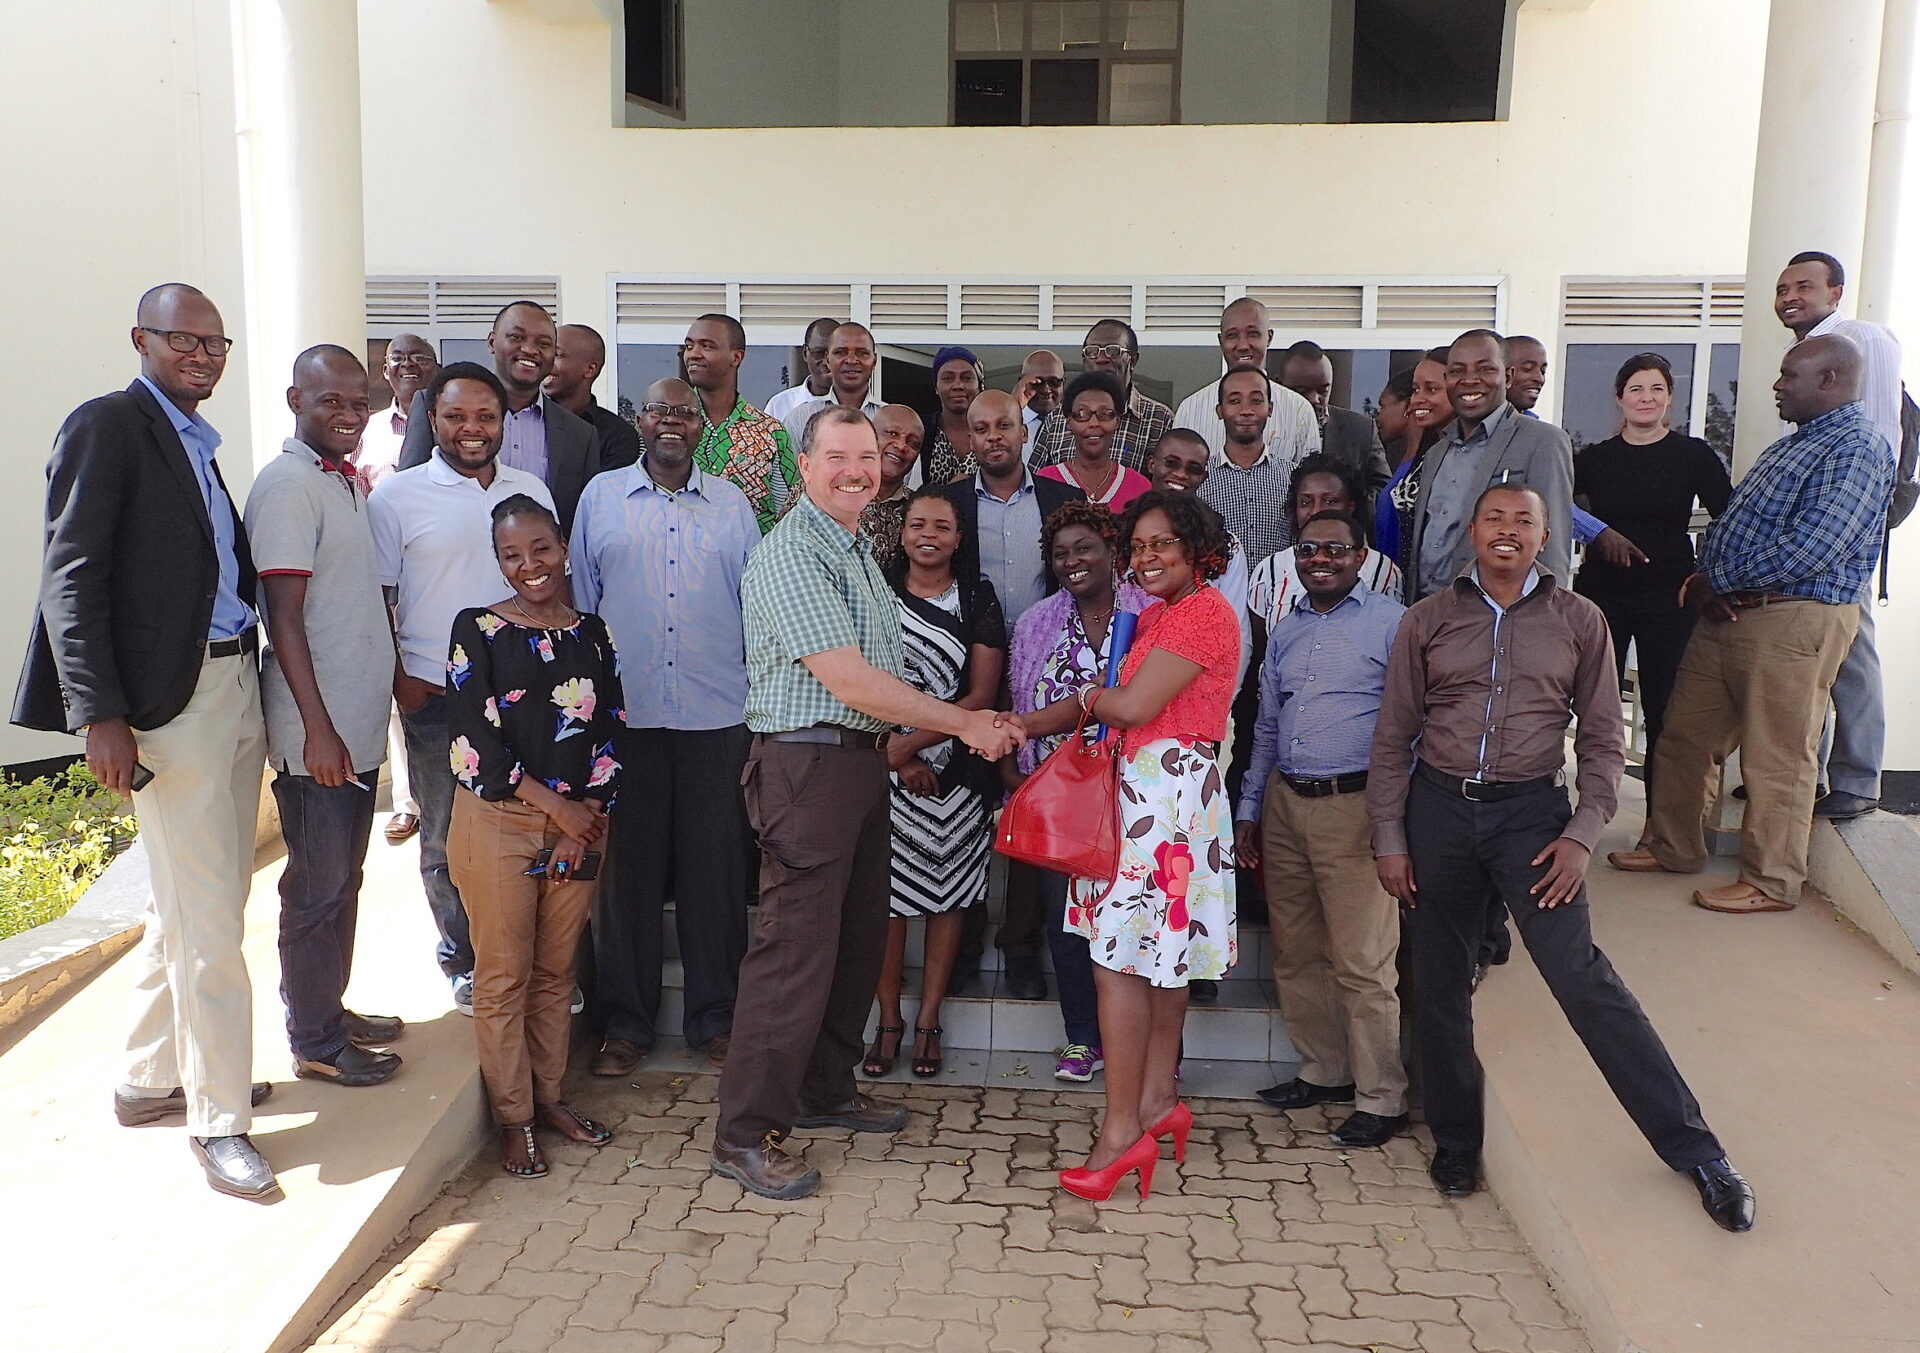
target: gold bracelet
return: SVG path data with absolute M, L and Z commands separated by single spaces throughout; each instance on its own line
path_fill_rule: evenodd
M 1092 715 L 1094 704 L 1102 687 L 1089 683 L 1082 687 L 1079 696 L 1079 701 L 1083 714 Z

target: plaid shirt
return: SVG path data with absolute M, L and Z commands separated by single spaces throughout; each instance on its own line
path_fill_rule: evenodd
M 1727 507 L 1709 529 L 1699 566 L 1716 592 L 1761 591 L 1808 598 L 1835 605 L 1861 602 L 1879 552 L 1891 489 L 1892 457 L 1864 408 L 1857 400 L 1812 420 L 1766 449 L 1735 489 Z
M 1148 461 L 1162 436 L 1173 426 L 1173 413 L 1169 407 L 1146 396 L 1135 386 L 1131 392 L 1127 408 L 1122 413 L 1112 447 L 1112 459 L 1127 468 L 1145 474 Z M 1038 469 L 1062 463 L 1073 455 L 1075 446 L 1069 423 L 1062 412 L 1047 415 L 1040 427 L 1035 444 L 1029 451 L 1029 467 Z
M 784 732 L 824 722 L 876 733 L 892 727 L 835 699 L 801 661 L 812 654 L 856 645 L 871 666 L 899 677 L 904 667 L 897 601 L 873 558 L 864 536 L 849 532 L 803 494 L 749 557 L 741 588 L 749 682 L 744 718 L 755 733 Z
M 1288 498 L 1295 462 L 1281 458 L 1272 444 L 1252 466 L 1242 467 L 1230 461 L 1217 462 L 1195 494 L 1219 513 L 1231 533 L 1238 537 L 1245 547 L 1250 568 L 1258 568 L 1266 559 L 1292 542 L 1292 513 Z
M 693 457 L 701 472 L 726 478 L 742 490 L 752 505 L 762 534 L 769 532 L 800 479 L 787 429 L 778 421 L 737 397 L 735 406 L 726 419 L 716 426 L 703 414 L 704 430 Z

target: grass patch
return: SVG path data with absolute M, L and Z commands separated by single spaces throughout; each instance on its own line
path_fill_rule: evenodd
M 25 782 L 0 775 L 0 940 L 65 915 L 88 887 L 135 835 L 135 821 L 125 800 L 101 788 L 80 762 L 62 772 Z

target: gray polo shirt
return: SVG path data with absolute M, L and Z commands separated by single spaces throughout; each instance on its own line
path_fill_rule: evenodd
M 350 466 L 344 476 L 324 468 L 321 458 L 298 439 L 287 439 L 281 454 L 259 470 L 243 513 L 253 558 L 260 577 L 294 573 L 309 578 L 302 616 L 321 696 L 335 729 L 346 745 L 357 775 L 376 771 L 385 758 L 395 658 L 366 502 Z M 264 657 L 260 684 L 271 765 L 304 775 L 305 728 L 271 645 Z M 263 586 L 260 610 L 271 625 Z

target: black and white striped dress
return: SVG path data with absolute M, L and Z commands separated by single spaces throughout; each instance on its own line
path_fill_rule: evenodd
M 932 797 L 908 793 L 895 775 L 891 792 L 892 826 L 891 914 L 905 918 L 926 917 L 982 902 L 986 896 L 992 831 L 983 771 L 989 769 L 951 737 L 919 754 L 938 776 L 940 793 Z M 944 702 L 956 699 L 967 689 L 969 648 L 976 644 L 1005 649 L 1005 624 L 991 584 L 981 579 L 965 598 L 957 583 L 938 598 L 922 599 L 898 587 L 906 682 Z

